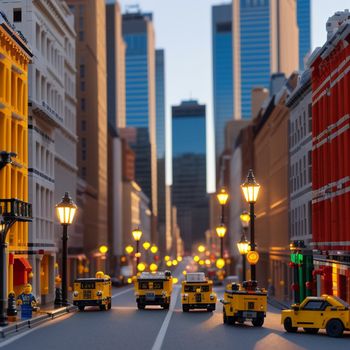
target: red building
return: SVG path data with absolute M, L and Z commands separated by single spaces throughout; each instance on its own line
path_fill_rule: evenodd
M 350 302 L 350 296 L 350 44 L 350 23 L 339 26 L 338 31 L 328 40 L 322 48 L 314 53 L 309 61 L 312 71 L 312 135 L 313 139 L 312 158 L 312 185 L 313 189 L 312 212 L 312 226 L 314 250 L 315 277 L 317 281 L 318 293 L 326 293 L 336 295 Z

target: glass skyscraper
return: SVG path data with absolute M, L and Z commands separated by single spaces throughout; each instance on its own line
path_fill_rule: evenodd
M 157 158 L 165 158 L 165 72 L 164 49 L 157 49 L 156 52 L 156 106 L 156 129 L 157 151 Z
M 233 118 L 233 83 L 232 60 L 232 4 L 225 4 L 212 7 L 212 37 L 213 59 L 213 94 L 214 112 L 215 134 L 215 154 L 217 159 L 224 149 L 224 131 L 226 122 Z
M 157 216 L 158 211 L 157 200 L 157 178 L 156 135 L 156 106 L 155 87 L 156 83 L 155 74 L 155 60 L 154 33 L 152 19 L 152 14 L 145 14 L 138 11 L 124 14 L 122 26 L 123 38 L 126 44 L 125 65 L 126 97 L 126 127 L 131 127 L 136 128 L 137 135 L 135 141 L 130 143 L 136 154 L 136 180 L 151 201 L 153 215 Z
M 177 218 L 186 251 L 190 251 L 193 243 L 203 240 L 205 232 L 208 228 L 209 224 L 209 214 L 208 199 L 206 191 L 206 105 L 200 105 L 194 100 L 184 101 L 178 106 L 172 106 L 172 149 L 173 171 L 172 203 L 177 207 Z
M 309 0 L 297 0 L 297 18 L 299 30 L 299 69 L 302 70 L 304 69 L 304 59 L 306 55 L 310 52 L 311 48 L 311 1 Z

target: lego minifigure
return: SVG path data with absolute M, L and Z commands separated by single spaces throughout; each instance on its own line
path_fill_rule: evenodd
M 27 283 L 24 287 L 24 291 L 17 297 L 17 303 L 22 306 L 21 307 L 21 318 L 24 319 L 28 319 L 32 318 L 32 315 L 33 307 L 35 307 L 37 302 L 35 296 L 30 292 L 32 292 L 32 288 L 31 284 Z

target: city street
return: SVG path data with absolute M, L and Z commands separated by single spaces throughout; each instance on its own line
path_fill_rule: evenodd
M 340 349 L 349 349 L 350 334 L 346 333 L 343 339 L 334 339 L 327 337 L 323 332 L 317 335 L 297 334 L 287 334 L 279 323 L 280 319 L 279 311 L 271 308 L 268 314 L 263 328 L 254 328 L 249 324 L 241 326 L 225 326 L 222 321 L 222 308 L 220 303 L 217 304 L 217 309 L 213 314 L 200 311 L 194 311 L 186 314 L 182 312 L 180 296 L 180 284 L 176 284 L 173 291 L 172 304 L 168 312 L 156 307 L 141 311 L 137 310 L 132 288 L 130 286 L 119 289 L 114 289 L 113 306 L 111 311 L 103 312 L 91 308 L 84 312 L 73 313 L 30 330 L 8 337 L 0 343 L 0 347 L 7 349 L 48 349 L 52 350 L 59 349 L 164 349 L 169 350 L 182 348 L 187 349 L 264 349 L 268 350 L 275 349 L 329 349 L 333 347 Z M 182 262 L 176 270 L 174 275 L 179 275 L 186 263 Z M 221 299 L 224 289 L 220 287 L 215 289 Z

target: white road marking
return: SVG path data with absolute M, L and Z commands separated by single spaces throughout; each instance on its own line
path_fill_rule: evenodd
M 162 346 L 170 321 L 171 318 L 174 311 L 177 299 L 178 296 L 180 291 L 180 287 L 176 285 L 176 289 L 175 296 L 173 292 L 173 295 L 169 311 L 168 311 L 166 316 L 161 327 L 154 344 L 152 348 L 152 350 L 160 350 Z
M 128 292 L 132 291 L 133 289 L 134 288 L 129 288 L 125 290 L 120 292 L 113 295 L 112 294 L 112 298 L 114 298 L 127 293 Z

